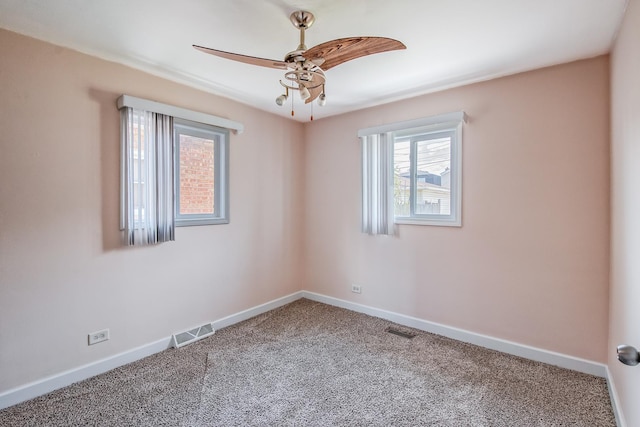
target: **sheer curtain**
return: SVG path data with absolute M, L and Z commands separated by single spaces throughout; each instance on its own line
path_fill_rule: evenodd
M 360 137 L 362 146 L 362 232 L 374 235 L 392 235 L 394 231 L 393 188 L 392 152 L 393 146 L 393 139 L 391 131 L 377 134 L 372 134 Z
M 125 232 L 125 240 L 128 245 L 146 245 L 175 240 L 173 153 L 173 117 L 129 107 L 121 108 L 121 166 L 121 195 L 122 201 L 121 227 Z

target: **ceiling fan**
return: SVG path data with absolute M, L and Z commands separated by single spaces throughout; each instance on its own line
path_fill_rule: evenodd
M 325 86 L 326 78 L 324 72 L 345 62 L 361 57 L 378 53 L 407 48 L 402 42 L 393 39 L 382 37 L 349 37 L 329 41 L 307 49 L 305 42 L 305 30 L 311 27 L 315 20 L 314 15 L 307 11 L 295 11 L 289 16 L 293 25 L 300 30 L 300 42 L 296 50 L 286 54 L 284 60 L 273 60 L 227 52 L 196 45 L 192 45 L 197 50 L 220 57 L 254 65 L 277 69 L 286 70 L 284 83 L 281 79 L 280 83 L 285 89 L 285 93 L 276 98 L 276 103 L 282 106 L 289 96 L 289 90 L 297 90 L 305 103 L 309 103 L 318 98 L 318 104 L 322 106 L 326 104 Z

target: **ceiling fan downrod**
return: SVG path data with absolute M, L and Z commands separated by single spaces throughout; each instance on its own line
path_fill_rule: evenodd
M 300 43 L 297 50 L 307 50 L 305 43 L 305 30 L 311 27 L 315 21 L 315 17 L 311 12 L 305 11 L 294 11 L 290 16 L 290 20 L 294 26 L 300 30 Z

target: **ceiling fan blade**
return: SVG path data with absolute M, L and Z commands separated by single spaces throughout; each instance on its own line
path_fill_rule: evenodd
M 286 70 L 287 66 L 286 62 L 282 61 L 261 58 L 250 56 L 227 52 L 195 45 L 193 45 L 194 48 L 202 52 L 228 59 L 253 65 L 256 65 L 271 68 Z
M 320 65 L 323 70 L 327 70 L 343 63 L 360 57 L 383 52 L 402 49 L 406 49 L 406 46 L 401 42 L 393 39 L 381 37 L 348 37 L 329 41 L 313 47 L 307 50 L 304 54 L 305 59 Z
M 310 95 L 305 101 L 305 105 L 315 100 L 323 91 L 323 87 L 322 86 L 318 86 L 313 88 L 308 88 Z

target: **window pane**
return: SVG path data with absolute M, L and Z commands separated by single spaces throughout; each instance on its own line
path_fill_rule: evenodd
M 145 212 L 145 204 L 146 200 L 142 197 L 146 194 L 144 180 L 148 173 L 145 161 L 145 122 L 143 112 L 134 110 L 133 115 L 133 122 L 132 127 L 133 133 L 132 146 L 133 154 L 132 158 L 133 180 L 133 213 L 135 222 L 143 220 Z
M 449 215 L 451 211 L 450 177 L 451 159 L 451 137 L 416 141 L 416 168 L 415 185 L 416 191 L 415 214 L 426 214 Z
M 180 134 L 179 140 L 180 186 L 179 214 L 214 214 L 214 149 L 215 145 L 213 140 Z
M 145 187 L 144 183 L 137 182 L 133 187 L 133 196 L 134 204 L 133 202 L 134 216 L 134 221 L 138 221 L 143 219 L 145 213 L 144 204 L 142 197 L 145 193 Z
M 410 216 L 410 140 L 396 141 L 394 144 L 394 216 Z

